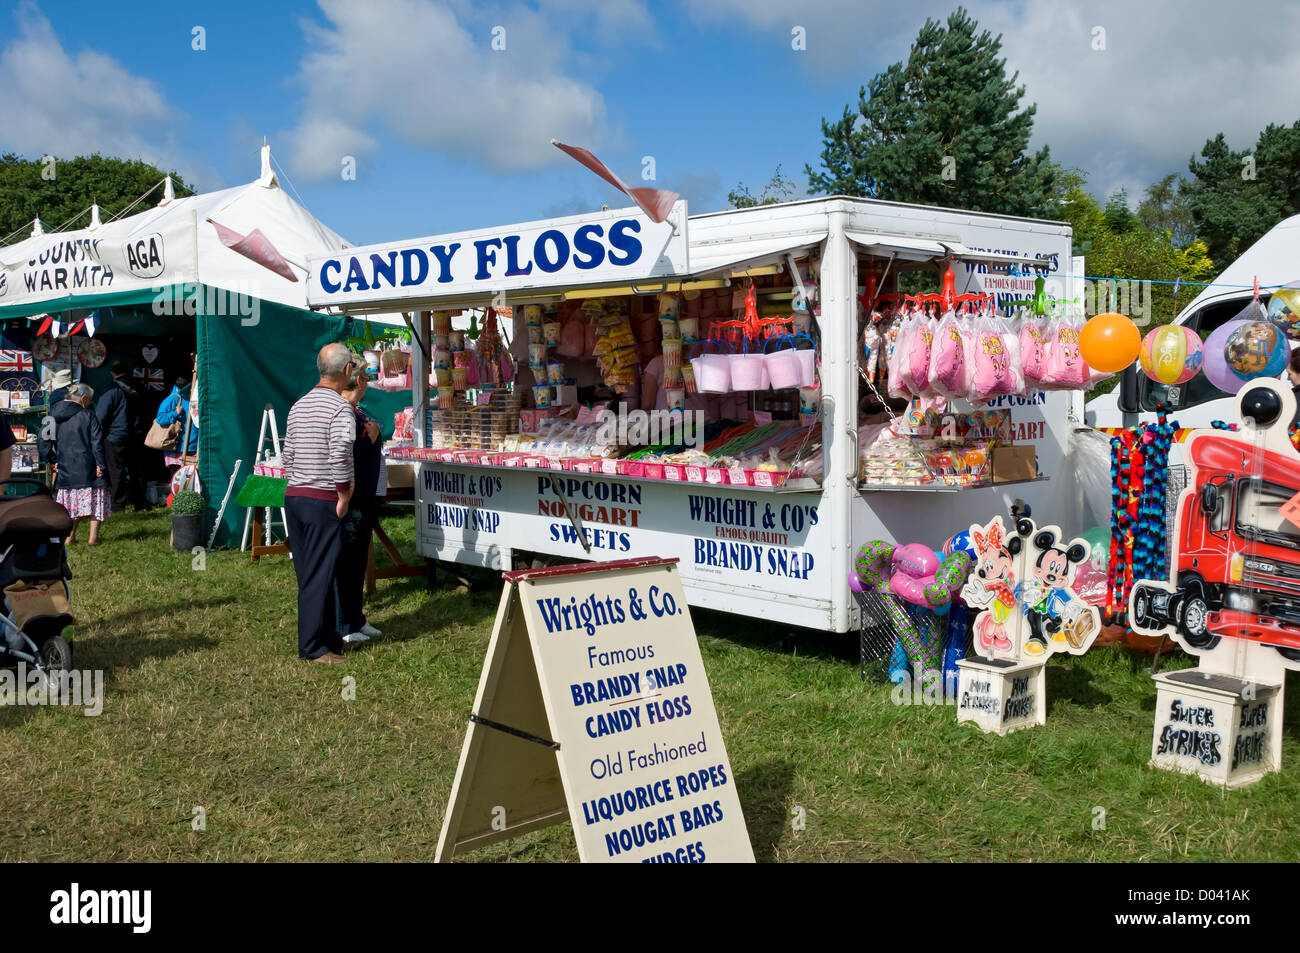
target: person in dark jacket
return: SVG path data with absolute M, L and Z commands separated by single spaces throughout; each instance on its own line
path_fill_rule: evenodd
M 139 397 L 128 381 L 129 366 L 124 362 L 116 359 L 111 366 L 112 382 L 98 401 L 95 412 L 104 434 L 104 448 L 113 509 L 124 509 L 133 497 L 138 508 L 141 494 L 132 490 L 138 484 L 140 475 L 134 449 L 139 442 Z
M 90 521 L 88 545 L 98 545 L 100 524 L 109 517 L 111 509 L 103 444 L 103 433 L 98 419 L 91 409 L 94 394 L 90 386 L 75 382 L 68 389 L 66 398 L 53 406 L 49 412 L 55 427 L 54 440 L 46 440 L 47 427 L 43 424 L 37 445 L 42 460 L 55 466 L 55 497 L 75 522 L 67 543 L 75 542 L 77 529 L 84 518 Z
M 382 441 L 378 424 L 365 416 L 358 407 L 367 389 L 367 373 L 364 364 L 350 364 L 351 379 L 341 395 L 352 405 L 356 421 L 356 438 L 353 445 L 354 479 L 348 512 L 343 522 L 343 545 L 336 565 L 335 586 L 338 609 L 339 632 L 347 643 L 363 642 L 383 633 L 367 621 L 363 608 L 364 584 L 372 536 L 378 509 L 378 484 L 382 451 Z

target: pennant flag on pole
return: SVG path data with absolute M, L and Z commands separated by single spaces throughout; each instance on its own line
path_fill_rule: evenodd
M 259 229 L 255 229 L 245 237 L 211 219 L 206 220 L 213 225 L 222 244 L 233 251 L 273 271 L 293 283 L 299 281 L 285 259 Z
M 630 188 L 591 152 L 586 149 L 561 143 L 553 139 L 551 143 L 630 197 L 637 206 L 656 223 L 664 222 L 679 196 L 676 192 L 651 188 Z

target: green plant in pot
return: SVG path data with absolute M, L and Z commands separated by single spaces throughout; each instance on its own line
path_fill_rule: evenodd
M 172 534 L 172 547 L 179 551 L 189 551 L 202 544 L 202 524 L 206 503 L 202 495 L 195 491 L 186 489 L 178 492 L 174 495 L 171 506 Z

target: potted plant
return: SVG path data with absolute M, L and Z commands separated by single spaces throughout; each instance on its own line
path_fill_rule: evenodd
M 193 547 L 201 545 L 202 537 L 202 521 L 206 506 L 203 496 L 196 491 L 185 489 L 175 493 L 171 504 L 172 542 L 173 548 L 179 551 L 190 551 Z

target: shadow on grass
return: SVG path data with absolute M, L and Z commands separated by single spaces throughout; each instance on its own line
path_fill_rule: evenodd
M 776 849 L 791 819 L 786 810 L 786 804 L 793 787 L 794 765 L 787 761 L 770 760 L 739 773 L 736 777 L 736 784 L 746 824 L 757 862 L 774 861 Z
M 1050 707 L 1054 708 L 1058 703 L 1069 702 L 1083 708 L 1097 708 L 1108 704 L 1113 700 L 1111 695 L 1098 689 L 1094 684 L 1092 673 L 1078 666 L 1048 665 L 1045 673 Z
M 837 634 L 767 621 L 760 618 L 743 617 L 717 611 L 692 607 L 691 612 L 697 634 L 718 638 L 743 646 L 776 654 L 835 661 L 848 661 L 856 663 L 858 658 L 858 641 L 856 633 Z

